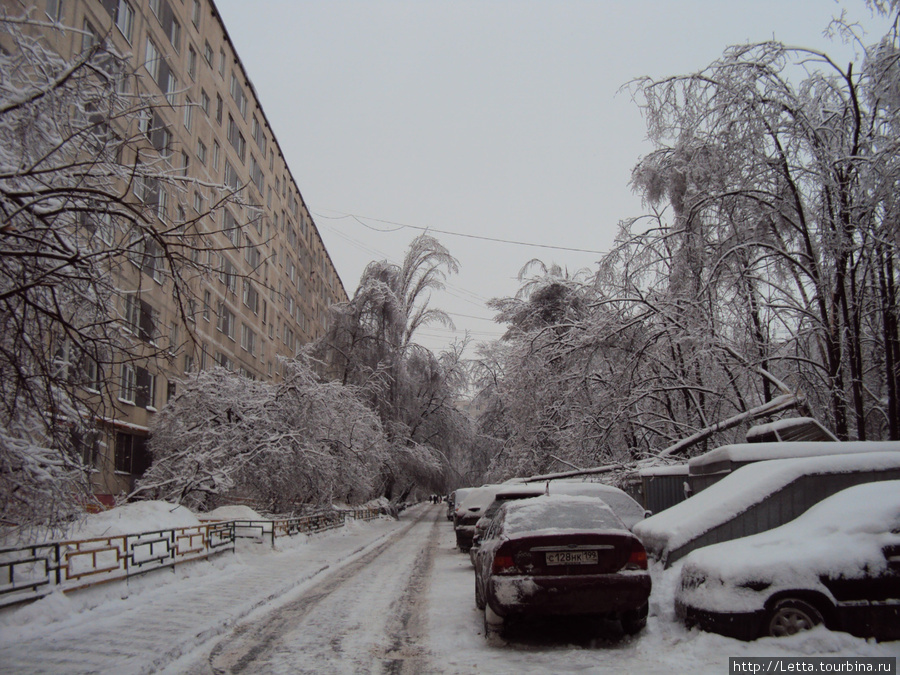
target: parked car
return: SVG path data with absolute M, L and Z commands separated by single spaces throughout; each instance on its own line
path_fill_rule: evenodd
M 685 558 L 681 573 L 681 584 L 676 593 L 676 612 L 686 624 L 748 641 L 758 637 L 790 635 L 823 623 L 830 629 L 845 631 L 857 636 L 889 640 L 900 639 L 900 481 L 883 481 L 850 487 L 818 503 L 793 521 L 765 532 L 695 550 Z
M 473 488 L 458 488 L 458 489 L 450 493 L 447 499 L 448 508 L 447 511 L 447 519 L 453 522 L 454 518 L 455 510 L 464 499 L 465 497 Z
M 549 482 L 536 482 L 504 488 L 496 494 L 494 502 L 485 510 L 483 516 L 476 522 L 472 546 L 469 551 L 474 565 L 474 556 L 480 540 L 494 516 L 504 501 L 546 494 L 557 494 L 594 497 L 606 503 L 630 530 L 648 514 L 642 506 L 621 489 L 606 484 L 579 480 L 554 480 Z
M 456 509 L 454 517 L 454 526 L 457 546 L 462 552 L 467 553 L 471 547 L 474 536 L 475 525 L 493 501 L 495 494 L 507 486 L 496 485 L 487 485 L 472 489 Z
M 471 544 L 469 551 L 470 558 L 474 565 L 474 556 L 478 549 L 480 541 L 490 524 L 502 505 L 508 501 L 535 497 L 544 494 L 545 490 L 536 485 L 504 485 L 494 496 L 493 501 L 483 512 L 480 518 L 476 521 Z
M 485 635 L 489 638 L 500 633 L 508 619 L 553 615 L 602 616 L 620 619 L 624 632 L 631 634 L 639 632 L 646 624 L 651 581 L 647 568 L 646 552 L 638 539 L 605 503 L 593 497 L 550 495 L 506 502 L 491 522 L 475 558 L 475 594 L 477 607 L 484 610 Z

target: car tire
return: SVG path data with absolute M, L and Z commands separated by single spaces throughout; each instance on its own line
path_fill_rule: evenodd
M 803 600 L 792 598 L 778 600 L 772 607 L 765 625 L 765 635 L 773 637 L 781 637 L 790 636 L 824 623 L 824 618 L 821 612 L 813 605 Z
M 498 642 L 504 626 L 504 618 L 495 613 L 492 609 L 489 604 L 485 604 L 484 611 L 484 630 L 485 638 L 490 642 Z
M 475 587 L 475 601 L 477 609 L 484 610 L 486 606 L 486 602 L 485 601 L 478 582 L 476 578 Z
M 649 612 L 649 604 L 645 604 L 637 609 L 622 612 L 620 620 L 623 632 L 629 635 L 635 635 L 639 633 L 645 628 Z

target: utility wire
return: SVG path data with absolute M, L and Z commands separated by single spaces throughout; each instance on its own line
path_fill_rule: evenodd
M 318 217 L 331 220 L 351 218 L 370 230 L 383 233 L 394 232 L 404 228 L 414 229 L 426 232 L 434 232 L 454 236 L 506 244 L 565 251 L 603 255 L 608 252 L 603 251 L 543 244 L 503 239 L 439 229 L 431 227 L 412 225 L 381 219 L 335 211 L 340 216 L 327 216 L 321 213 L 314 213 Z M 383 224 L 397 226 L 393 229 L 380 229 L 363 222 L 362 218 Z

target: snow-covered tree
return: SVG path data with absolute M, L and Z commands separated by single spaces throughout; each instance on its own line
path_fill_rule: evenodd
M 376 493 L 378 471 L 387 458 L 387 442 L 377 416 L 357 397 L 357 389 L 332 381 L 321 381 L 305 360 L 285 362 L 285 379 L 279 383 L 253 381 L 220 368 L 201 372 L 185 381 L 180 393 L 154 419 L 149 447 L 154 464 L 140 480 L 132 496 L 165 499 L 202 509 L 214 508 L 222 495 L 236 495 L 254 501 L 272 512 L 285 513 L 308 504 L 329 504 L 335 501 L 361 503 Z
M 701 452 L 709 442 L 735 441 L 753 420 L 798 408 L 823 420 L 843 438 L 900 438 L 897 267 L 897 188 L 900 184 L 897 114 L 900 68 L 896 3 L 876 3 L 879 9 L 893 12 L 893 29 L 876 45 L 864 50 L 863 66 L 840 67 L 824 53 L 787 47 L 773 42 L 729 48 L 721 58 L 697 74 L 633 83 L 657 149 L 637 163 L 632 182 L 651 208 L 649 215 L 625 222 L 614 249 L 601 260 L 593 279 L 571 280 L 550 269 L 524 285 L 518 298 L 495 301 L 499 320 L 509 326 L 503 345 L 481 353 L 482 426 L 501 444 L 491 468 L 494 479 L 645 457 Z M 840 22 L 836 26 L 855 39 L 851 26 Z
M 822 52 L 787 47 L 775 42 L 733 47 L 701 73 L 658 80 L 643 79 L 636 83 L 657 149 L 638 164 L 633 180 L 651 204 L 669 203 L 671 212 L 658 229 L 642 233 L 637 245 L 666 251 L 658 269 L 665 267 L 668 299 L 683 298 L 686 321 L 701 323 L 750 362 L 782 372 L 795 389 L 803 391 L 814 411 L 832 424 L 839 437 L 900 438 L 898 397 L 897 266 L 896 190 L 900 177 L 895 99 L 900 80 L 896 19 L 893 30 L 876 45 L 865 50 L 861 67 L 839 65 Z M 847 24 L 838 24 L 845 35 L 860 42 Z M 792 78 L 801 67 L 808 73 L 796 84 Z M 771 397 L 766 379 L 761 381 L 764 397 Z
M 451 324 L 445 312 L 429 306 L 430 292 L 443 287 L 446 275 L 458 271 L 457 262 L 445 247 L 428 234 L 413 239 L 401 265 L 383 261 L 372 262 L 364 271 L 357 290 L 350 302 L 332 307 L 328 333 L 318 342 L 317 349 L 323 360 L 333 365 L 338 380 L 364 388 L 371 407 L 376 411 L 391 442 L 392 458 L 382 468 L 383 490 L 389 496 L 401 495 L 417 483 L 433 490 L 443 489 L 448 472 L 458 471 L 461 434 L 470 439 L 469 421 L 454 405 L 464 387 L 464 369 L 457 349 L 438 357 L 414 342 L 416 330 L 433 322 Z

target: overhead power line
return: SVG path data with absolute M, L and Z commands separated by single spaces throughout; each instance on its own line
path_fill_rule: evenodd
M 401 223 L 387 220 L 335 211 L 340 216 L 328 216 L 321 213 L 314 213 L 318 217 L 333 220 L 351 218 L 370 230 L 383 233 L 396 231 L 403 228 L 408 228 L 428 232 L 432 232 L 454 236 L 499 243 L 539 248 L 602 255 L 606 255 L 606 251 L 567 247 L 497 238 L 445 230 L 429 227 Z M 394 229 L 386 230 L 374 227 L 366 223 L 362 219 L 394 226 Z

